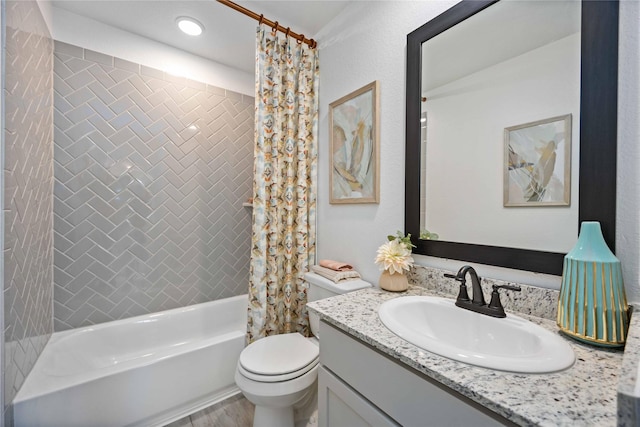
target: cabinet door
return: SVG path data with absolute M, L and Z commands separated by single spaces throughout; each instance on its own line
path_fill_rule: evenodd
M 318 416 L 318 427 L 338 427 L 342 426 L 357 427 L 369 427 L 374 426 L 395 427 L 400 426 L 376 407 L 327 370 L 321 366 L 319 370 L 318 385 L 319 389 L 318 402 L 319 407 Z

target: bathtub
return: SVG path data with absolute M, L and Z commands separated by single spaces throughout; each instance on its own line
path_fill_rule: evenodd
M 57 426 L 71 427 L 126 426 L 160 426 L 176 420 L 240 392 L 233 382 L 236 364 L 245 343 L 247 295 L 242 295 L 225 299 L 77 329 L 54 333 L 36 363 L 14 400 L 14 418 L 16 427 Z

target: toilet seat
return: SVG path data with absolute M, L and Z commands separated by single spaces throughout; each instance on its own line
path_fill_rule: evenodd
M 238 364 L 237 368 L 239 373 L 248 379 L 259 382 L 271 383 L 282 382 L 294 379 L 305 374 L 310 371 L 318 365 L 318 359 L 316 359 L 307 366 L 301 370 L 279 375 L 262 375 L 256 374 L 246 370 L 242 365 Z
M 277 382 L 286 381 L 303 375 L 311 370 L 318 364 L 319 354 L 319 347 L 299 333 L 293 333 L 266 337 L 251 344 L 242 351 L 238 363 L 238 371 L 246 378 L 261 382 Z

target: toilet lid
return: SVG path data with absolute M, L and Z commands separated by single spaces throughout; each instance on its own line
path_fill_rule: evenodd
M 247 371 L 255 374 L 267 376 L 274 376 L 291 373 L 299 371 L 312 364 L 317 362 L 319 354 L 319 347 L 298 333 L 292 333 L 270 336 L 266 337 L 255 342 L 246 347 L 240 354 L 239 364 Z
M 257 382 L 266 383 L 278 383 L 287 382 L 309 374 L 317 376 L 318 358 L 317 358 L 311 363 L 300 370 L 284 374 L 276 375 L 262 375 L 253 373 L 244 369 L 239 362 L 237 367 L 238 371 L 243 377 Z

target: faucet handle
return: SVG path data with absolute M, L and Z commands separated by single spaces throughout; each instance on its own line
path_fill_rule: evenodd
M 493 290 L 504 289 L 515 291 L 521 291 L 521 289 L 519 286 L 511 285 L 494 285 L 496 284 L 492 285 Z
M 466 285 L 466 279 L 464 275 L 463 276 L 446 273 L 445 272 L 444 277 L 451 278 L 460 282 L 460 286 L 459 293 L 456 299 L 457 303 L 461 301 L 466 302 L 470 301 L 467 290 Z
M 491 299 L 488 308 L 494 310 L 500 315 L 495 317 L 506 317 L 502 304 L 500 300 L 499 289 L 505 289 L 513 291 L 521 291 L 521 287 L 510 285 L 492 285 L 492 289 Z

